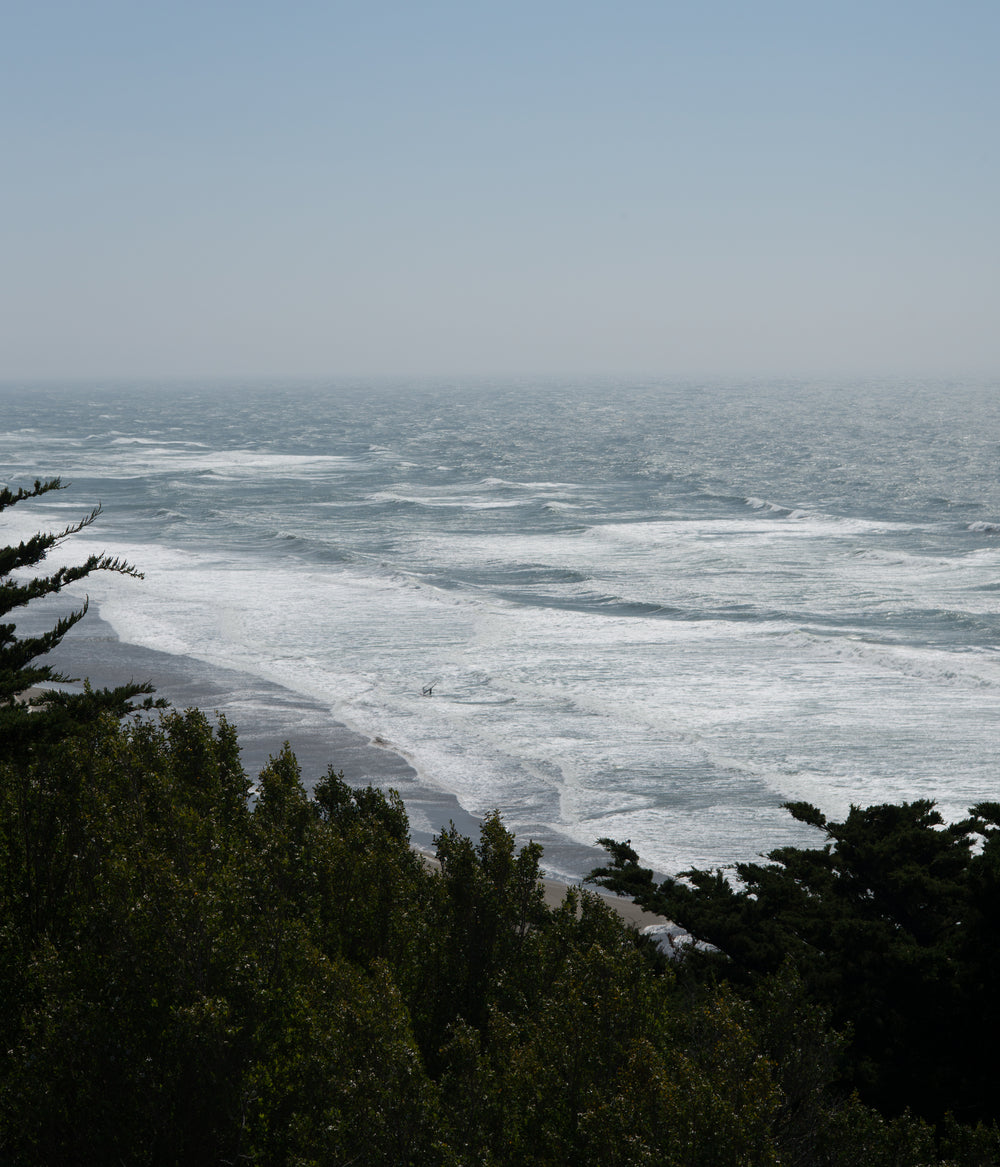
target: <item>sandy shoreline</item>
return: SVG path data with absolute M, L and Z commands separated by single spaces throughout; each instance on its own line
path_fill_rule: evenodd
M 598 888 L 588 886 L 587 889 L 601 895 L 610 907 L 618 913 L 625 922 L 638 928 L 667 922 L 664 917 L 647 912 L 631 901 L 605 892 Z M 545 878 L 542 880 L 545 904 L 551 908 L 557 908 L 563 901 L 569 886 L 566 882 Z M 414 843 L 414 848 L 427 862 L 436 867 L 440 865 L 432 853 Z M 19 700 L 25 701 L 45 691 L 41 688 L 32 688 L 21 694 Z
M 600 889 L 586 884 L 586 889 L 600 894 L 607 904 L 627 923 L 639 929 L 649 926 L 668 923 L 667 918 L 645 911 L 630 900 L 608 894 Z M 568 884 L 544 878 L 545 903 L 550 907 L 557 907 L 564 899 Z
M 223 715 L 238 728 L 243 766 L 251 777 L 289 740 L 298 759 L 307 790 L 324 775 L 331 764 L 352 786 L 370 785 L 397 790 L 406 805 L 413 847 L 425 855 L 434 856 L 434 837 L 453 823 L 461 833 L 478 840 L 481 820 L 465 810 L 451 793 L 434 785 L 432 778 L 420 774 L 401 753 L 337 722 L 327 705 L 263 680 L 186 657 L 170 655 L 123 642 L 92 607 L 86 619 L 76 626 L 45 662 L 68 676 L 89 678 L 95 687 L 113 687 L 131 680 L 153 682 L 157 694 L 178 708 L 196 707 Z M 553 906 L 563 900 L 566 888 L 608 858 L 602 850 L 577 844 L 542 823 L 517 830 L 519 843 L 532 839 L 543 846 L 546 902 Z M 639 927 L 663 921 L 624 899 L 600 893 L 623 918 Z

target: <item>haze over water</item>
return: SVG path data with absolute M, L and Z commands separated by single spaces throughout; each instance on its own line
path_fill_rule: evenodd
M 995 760 L 1000 684 L 1000 400 L 995 382 L 519 381 L 51 385 L 32 396 L 1 389 L 0 462 L 10 483 L 58 472 L 73 489 L 6 514 L 23 526 L 57 526 L 102 500 L 100 523 L 62 548 L 68 562 L 97 544 L 140 565 L 146 581 L 93 577 L 86 583 L 93 607 L 123 643 L 169 654 L 179 671 L 223 667 L 246 725 L 273 716 L 262 681 L 318 711 L 312 729 L 338 720 L 404 756 L 426 786 L 478 816 L 497 806 L 520 839 L 543 838 L 549 870 L 584 875 L 597 837 L 627 838 L 661 872 L 751 857 L 780 843 L 814 838 L 779 809 L 783 799 L 808 799 L 835 816 L 854 803 L 933 797 L 949 819 L 997 793 Z M 414 828 L 426 838 L 442 825 L 426 798 L 411 806 Z M 373 765 L 369 778 L 407 787 Z

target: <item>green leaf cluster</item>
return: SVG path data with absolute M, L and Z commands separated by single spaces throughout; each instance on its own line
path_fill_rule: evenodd
M 969 1129 L 1000 1121 L 1000 1073 L 991 1047 L 1000 1033 L 997 970 L 1000 966 L 1000 804 L 981 803 L 962 822 L 946 825 L 930 801 L 852 808 L 843 822 L 830 822 L 817 808 L 805 803 L 786 804 L 791 815 L 825 835 L 824 844 L 813 848 L 786 847 L 771 852 L 766 863 L 738 863 L 733 872 L 695 870 L 657 884 L 629 845 L 602 839 L 612 861 L 591 875 L 597 882 L 675 920 L 698 937 L 719 947 L 723 955 L 691 960 L 691 972 L 756 990 L 787 963 L 793 966 L 807 996 L 848 1036 L 841 1070 L 846 1085 L 888 1117 L 913 1112 L 955 1134 L 954 1123 Z
M 554 912 L 542 904 L 536 846 L 519 850 L 497 815 L 488 816 L 478 845 L 449 829 L 438 840 L 439 871 L 411 850 L 405 813 L 396 795 L 350 788 L 331 771 L 307 796 L 294 755 L 287 748 L 263 770 L 252 799 L 232 727 L 192 710 L 124 721 L 105 714 L 26 763 L 17 757 L 0 760 L 0 1157 L 19 1163 L 632 1163 L 736 1162 L 747 1147 L 767 1163 L 776 1097 L 771 1071 L 729 1001 L 706 1000 L 680 1022 L 672 980 L 596 895 L 574 893 Z
M 332 770 L 307 794 L 295 757 L 286 746 L 252 785 L 242 769 L 236 732 L 190 709 L 120 720 L 106 713 L 30 759 L 0 758 L 0 1163 L 190 1163 L 587 1165 L 902 1164 L 941 1162 L 931 1127 L 912 1119 L 886 1120 L 838 1088 L 842 1043 L 794 970 L 778 969 L 756 1001 L 676 972 L 594 893 L 573 889 L 555 910 L 542 903 L 538 846 L 518 847 L 496 813 L 486 817 L 478 843 L 449 828 L 438 837 L 436 867 L 410 848 L 406 814 L 396 794 L 350 787 Z M 977 1141 L 955 1164 L 989 1162 Z

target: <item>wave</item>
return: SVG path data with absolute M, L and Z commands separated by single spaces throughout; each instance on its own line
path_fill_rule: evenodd
M 461 698 L 449 698 L 445 695 L 447 700 L 452 704 L 458 705 L 479 706 L 500 706 L 513 704 L 516 700 L 513 696 L 491 700 L 477 700 Z
M 364 469 L 366 464 L 346 455 L 306 454 L 283 454 L 245 449 L 221 451 L 207 447 L 193 448 L 199 443 L 177 443 L 175 449 L 159 442 L 153 445 L 130 439 L 127 444 L 117 446 L 112 457 L 97 448 L 76 452 L 81 471 L 103 479 L 118 481 L 133 478 L 183 474 L 210 477 L 220 482 L 241 481 L 251 477 L 272 478 L 305 477 Z
M 800 629 L 795 633 L 804 643 L 812 641 L 817 647 L 822 646 L 820 655 L 840 661 L 852 661 L 888 674 L 894 674 L 911 682 L 921 682 L 934 688 L 991 689 L 1000 685 L 1000 673 L 996 659 L 989 653 L 956 651 L 934 646 L 922 646 L 909 643 L 895 643 L 860 631 L 840 636 L 825 634 L 822 629 Z
M 210 449 L 206 443 L 193 440 L 183 440 L 156 438 L 146 438 L 131 436 L 127 437 L 121 436 L 112 439 L 110 445 L 117 446 L 167 447 L 175 446 L 183 449 L 194 448 Z M 104 435 L 88 435 L 93 438 L 102 437 Z M 165 452 L 171 452 L 165 448 Z
M 765 510 L 775 514 L 787 516 L 792 514 L 792 508 L 760 498 L 756 497 L 748 497 L 743 500 L 747 506 L 755 510 Z
M 980 510 L 984 507 L 981 502 L 974 500 L 956 500 L 951 498 L 934 496 L 927 500 L 931 505 L 944 507 L 950 510 Z
M 521 564 L 515 563 L 505 564 L 501 563 L 496 565 L 482 578 L 491 582 L 512 583 L 523 583 L 527 585 L 550 584 L 577 584 L 590 582 L 591 576 L 576 569 L 549 564 Z
M 375 492 L 367 496 L 367 501 L 378 504 L 391 504 L 436 509 L 458 509 L 487 510 L 510 509 L 524 506 L 528 500 L 492 498 L 480 495 L 454 495 L 450 496 L 432 495 L 408 495 L 389 490 Z
M 890 533 L 907 533 L 915 530 L 913 524 L 839 517 L 801 510 L 789 510 L 785 513 L 762 514 L 759 518 L 687 517 L 594 524 L 587 528 L 588 535 L 597 539 L 652 546 L 692 536 L 736 536 L 765 535 L 783 539 L 798 538 L 816 538 L 827 539 L 844 536 Z
M 578 491 L 583 488 L 580 484 L 565 482 L 535 481 L 519 481 L 493 477 L 486 477 L 481 479 L 479 484 L 484 486 L 508 488 L 535 492 L 544 491 Z

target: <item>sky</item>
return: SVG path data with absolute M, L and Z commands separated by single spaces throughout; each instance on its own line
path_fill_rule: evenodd
M 0 378 L 531 374 L 774 375 L 1000 375 L 999 3 L 982 2 L 573 0 L 299 2 L 259 0 L 0 0 L 0 175 Z

